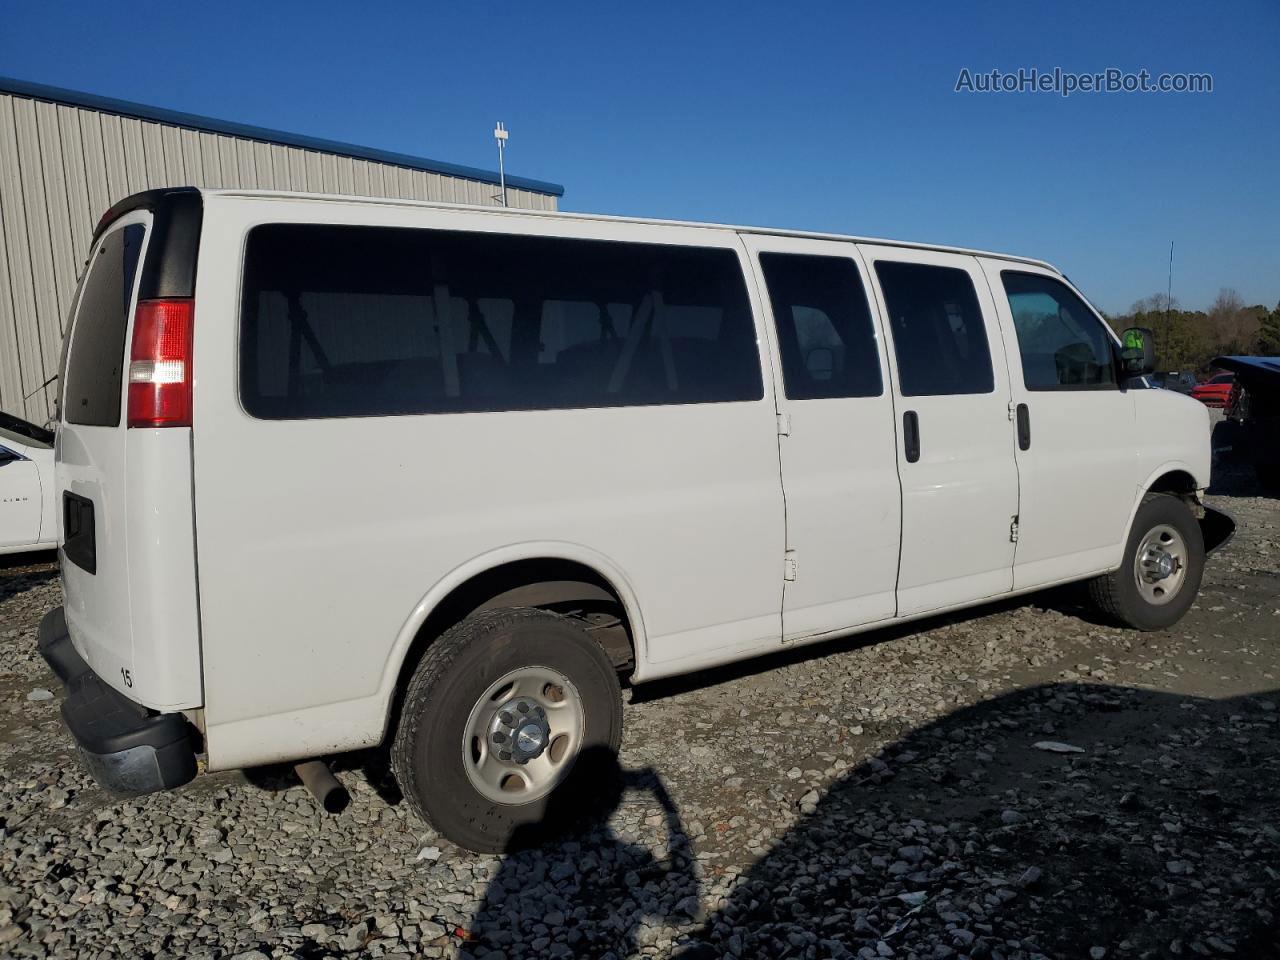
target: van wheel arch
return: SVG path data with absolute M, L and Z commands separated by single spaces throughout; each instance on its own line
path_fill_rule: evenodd
M 1151 482 L 1144 494 L 1160 493 L 1174 495 L 1183 499 L 1194 498 L 1198 487 L 1195 478 L 1186 470 L 1175 469 L 1164 473 Z
M 1153 494 L 1163 494 L 1180 500 L 1187 505 L 1200 526 L 1206 555 L 1210 554 L 1224 546 L 1233 538 L 1236 528 L 1236 521 L 1227 512 L 1203 502 L 1198 496 L 1201 486 L 1189 471 L 1182 469 L 1171 469 L 1162 473 L 1148 484 L 1139 497 L 1130 520 L 1130 530 L 1143 500 Z
M 605 576 L 586 564 L 558 558 L 535 558 L 508 562 L 480 572 L 456 586 L 433 607 L 420 627 L 400 665 L 383 735 L 388 737 L 397 727 L 407 684 L 430 645 L 459 622 L 477 614 L 504 608 L 538 608 L 576 618 L 600 645 L 622 678 L 630 674 L 636 663 L 636 631 L 620 591 Z
M 1171 466 L 1152 478 L 1138 490 L 1137 495 L 1131 509 L 1123 535 L 1127 541 L 1142 503 L 1153 494 L 1162 494 L 1183 501 L 1198 519 L 1203 515 L 1203 507 L 1196 494 L 1200 488 L 1195 478 L 1188 470 Z

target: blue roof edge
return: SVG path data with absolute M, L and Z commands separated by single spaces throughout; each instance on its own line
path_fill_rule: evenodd
M 497 172 L 338 141 L 306 136 L 173 110 L 0 76 L 0 92 L 103 111 L 215 133 L 271 142 L 305 149 L 331 153 L 498 185 L 501 179 Z M 506 176 L 506 186 L 556 196 L 564 196 L 564 187 L 560 184 L 515 176 Z

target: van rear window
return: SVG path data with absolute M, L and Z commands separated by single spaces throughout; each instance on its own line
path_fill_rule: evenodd
M 95 426 L 115 426 L 119 424 L 123 381 L 122 376 L 128 315 L 145 229 L 141 224 L 132 224 L 107 234 L 87 267 L 74 325 L 61 391 L 63 418 L 71 424 Z
M 754 324 L 737 255 L 726 249 L 414 229 L 282 224 L 256 227 L 248 238 L 242 322 L 240 383 L 243 405 L 256 418 L 276 419 L 745 401 L 764 396 Z

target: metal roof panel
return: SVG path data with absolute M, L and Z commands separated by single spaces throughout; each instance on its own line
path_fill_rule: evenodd
M 448 176 L 494 184 L 501 182 L 497 172 L 338 141 L 313 137 L 177 111 L 0 76 L 0 92 L 199 130 L 374 161 L 380 163 L 443 174 Z M 507 186 L 562 197 L 565 187 L 555 183 L 508 175 Z

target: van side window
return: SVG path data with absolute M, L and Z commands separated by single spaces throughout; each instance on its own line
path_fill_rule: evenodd
M 415 229 L 281 224 L 256 227 L 248 237 L 242 320 L 241 394 L 246 411 L 259 418 L 278 419 L 744 401 L 761 399 L 763 387 L 755 329 L 738 256 L 726 249 Z
M 1103 389 L 1117 387 L 1112 341 L 1098 319 L 1076 294 L 1059 281 L 1045 275 L 1004 270 L 1001 276 L 1012 314 L 1019 346 L 1025 388 L 1034 391 Z
M 63 417 L 68 423 L 90 426 L 115 426 L 119 425 L 129 310 L 145 229 L 141 224 L 132 224 L 108 233 L 87 267 L 69 349 L 65 379 L 60 388 Z
M 883 387 L 876 333 L 863 285 L 854 261 L 840 257 L 781 253 L 760 253 L 759 258 L 768 289 L 779 340 L 786 396 L 793 399 L 880 396 Z
M 982 314 L 969 272 L 958 268 L 892 261 L 876 261 L 875 268 L 885 298 L 896 355 L 901 391 L 904 396 L 927 396 L 990 393 L 994 388 L 992 363 Z

